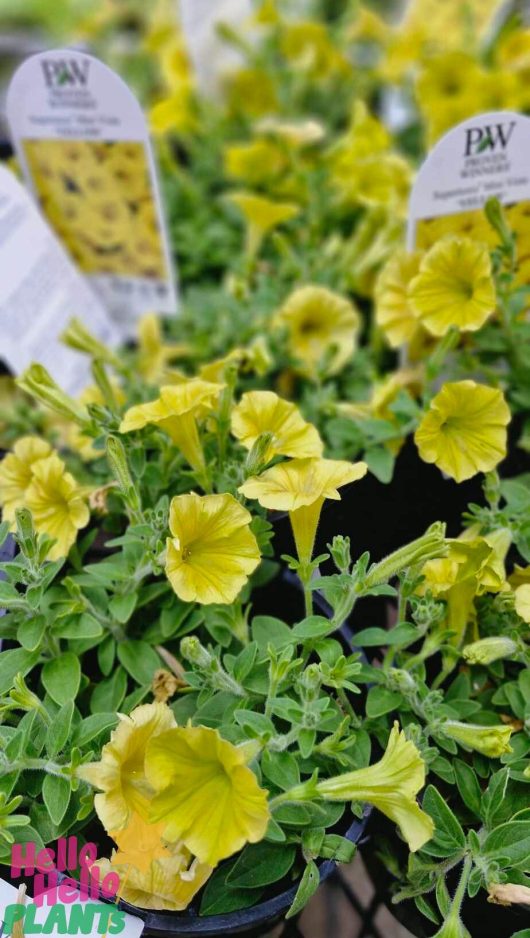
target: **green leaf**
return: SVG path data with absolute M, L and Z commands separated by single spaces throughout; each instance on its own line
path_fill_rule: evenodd
M 276 618 L 268 616 L 255 616 L 252 621 L 252 637 L 258 644 L 260 652 L 266 652 L 268 645 L 272 644 L 275 648 L 279 648 L 292 643 L 292 630 L 282 621 Z
M 41 615 L 37 615 L 21 623 L 17 631 L 17 639 L 21 646 L 31 651 L 37 649 L 40 645 L 46 629 L 46 621 L 45 617 Z
M 462 827 L 451 809 L 434 786 L 428 785 L 423 800 L 423 808 L 431 817 L 435 824 L 435 833 L 432 841 L 422 849 L 435 855 L 449 856 L 460 851 L 465 847 L 465 836 Z
M 108 677 L 112 670 L 114 664 L 116 652 L 116 641 L 111 635 L 107 635 L 105 639 L 98 645 L 97 653 L 98 657 L 98 663 L 101 671 L 104 676 Z
M 257 844 L 250 844 L 245 847 L 226 879 L 227 885 L 241 889 L 248 889 L 266 886 L 283 878 L 291 868 L 295 860 L 296 854 L 296 845 L 276 845 L 263 841 Z
M 249 710 L 239 709 L 234 712 L 234 717 L 237 723 L 241 726 L 248 729 L 259 736 L 267 735 L 269 737 L 274 735 L 275 729 L 273 722 L 267 717 L 261 713 Z
M 525 871 L 529 868 L 530 860 L 530 821 L 512 821 L 500 825 L 488 834 L 482 845 L 482 851 L 484 855 L 500 859 L 504 858 L 508 861 L 508 865 L 515 868 L 519 868 Z
M 138 599 L 137 593 L 133 593 L 120 596 L 118 595 L 113 596 L 109 603 L 109 610 L 114 619 L 121 624 L 126 624 L 131 617 L 136 607 Z
M 413 626 L 407 623 L 403 623 L 390 630 L 376 627 L 372 627 L 365 629 L 354 635 L 354 640 L 355 646 L 362 647 L 369 647 L 398 645 L 408 643 L 417 638 L 418 634 L 418 630 Z
M 127 688 L 127 677 L 123 667 L 117 667 L 114 673 L 109 679 L 99 682 L 95 687 L 91 697 L 90 708 L 93 714 L 117 711 L 125 696 Z
M 15 676 L 20 673 L 24 676 L 31 670 L 38 660 L 39 656 L 38 650 L 30 651 L 23 648 L 18 648 L 0 652 L 0 694 L 3 694 L 11 688 Z
M 320 882 L 320 877 L 317 865 L 312 859 L 306 866 L 293 902 L 286 915 L 286 919 L 293 917 L 299 913 L 318 889 Z
M 459 759 L 455 759 L 453 762 L 457 786 L 462 799 L 468 808 L 479 818 L 481 817 L 481 802 L 482 794 L 480 786 L 476 776 L 473 770 L 470 766 Z
M 58 627 L 54 627 L 53 632 L 56 637 L 61 638 L 83 640 L 81 639 L 97 638 L 103 634 L 103 628 L 96 618 L 88 613 L 83 613 L 82 615 L 70 617 L 66 620 Z
M 395 710 L 402 702 L 402 697 L 400 693 L 389 690 L 384 687 L 374 686 L 369 689 L 366 704 L 366 712 L 367 716 L 373 719 Z
M 261 768 L 264 776 L 281 790 L 286 791 L 300 783 L 300 775 L 298 763 L 294 756 L 288 751 L 272 753 L 265 749 L 261 761 Z
M 58 826 L 65 814 L 69 804 L 71 792 L 71 788 L 68 779 L 48 774 L 45 776 L 42 788 L 42 794 L 44 802 L 53 823 Z
M 86 718 L 76 726 L 73 736 L 73 744 L 81 749 L 83 748 L 101 733 L 117 724 L 118 718 L 115 713 L 100 713 L 98 712 Z
M 233 859 L 220 865 L 207 882 L 203 895 L 200 908 L 200 916 L 224 914 L 254 906 L 260 899 L 263 893 L 263 889 L 237 889 L 229 887 L 226 883 L 226 878 L 237 859 Z
M 65 652 L 58 657 L 46 663 L 42 670 L 42 683 L 49 694 L 56 703 L 62 705 L 75 698 L 79 689 L 81 677 L 81 670 L 79 660 L 73 652 Z
M 328 618 L 316 615 L 308 617 L 296 624 L 292 630 L 292 635 L 298 640 L 308 640 L 322 638 L 336 631 L 336 627 L 332 624 Z
M 377 479 L 382 483 L 386 484 L 391 482 L 393 475 L 395 462 L 395 458 L 391 452 L 386 448 L 382 446 L 377 446 L 365 451 L 364 458 L 370 470 Z
M 63 750 L 69 737 L 74 708 L 74 700 L 66 702 L 53 718 L 47 733 L 46 742 L 46 750 L 51 759 Z
M 253 641 L 247 645 L 234 661 L 232 671 L 233 675 L 238 682 L 243 682 L 252 669 L 255 662 L 258 650 L 257 642 Z
M 117 648 L 118 660 L 138 684 L 143 685 L 152 683 L 154 673 L 161 668 L 162 664 L 161 660 L 155 650 L 145 642 L 137 640 L 128 640 L 118 643 Z
M 481 809 L 482 815 L 488 827 L 493 827 L 495 816 L 503 803 L 509 778 L 509 768 L 504 768 L 495 773 L 491 778 L 487 788 L 482 796 Z

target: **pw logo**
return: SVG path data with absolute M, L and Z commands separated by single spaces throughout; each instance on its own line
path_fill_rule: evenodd
M 510 124 L 501 124 L 487 125 L 483 127 L 474 127 L 466 130 L 466 137 L 465 156 L 475 155 L 489 151 L 494 151 L 497 149 L 505 149 L 509 142 L 516 123 L 515 121 L 511 121 Z
M 58 60 L 44 59 L 41 63 L 44 76 L 47 87 L 56 88 L 63 88 L 75 86 L 86 86 L 88 82 L 88 76 L 90 64 L 89 59 L 81 61 L 75 59 L 69 60 Z

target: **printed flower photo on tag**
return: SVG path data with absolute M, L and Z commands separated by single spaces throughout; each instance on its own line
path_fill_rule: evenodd
M 136 275 L 150 279 L 163 279 L 166 275 L 166 267 L 145 149 L 141 142 L 133 141 L 103 142 L 97 141 L 54 139 L 23 140 L 24 150 L 43 212 L 81 269 L 88 274 Z

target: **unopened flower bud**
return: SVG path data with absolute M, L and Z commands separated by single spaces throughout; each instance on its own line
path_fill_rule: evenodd
M 476 641 L 465 646 L 462 652 L 464 659 L 470 664 L 475 664 L 486 665 L 501 659 L 513 657 L 517 653 L 518 649 L 517 643 L 508 637 L 498 636 L 493 637 L 489 637 Z
M 34 363 L 16 380 L 16 384 L 34 398 L 53 410 L 84 427 L 90 423 L 90 419 L 86 409 L 63 391 L 51 376 L 44 366 Z
M 119 361 L 116 356 L 110 349 L 88 330 L 84 324 L 78 319 L 74 317 L 70 321 L 67 327 L 60 337 L 63 343 L 69 347 L 98 359 L 114 366 L 119 366 Z
M 369 588 L 385 583 L 404 570 L 425 563 L 429 560 L 443 556 L 446 552 L 445 531 L 447 526 L 440 522 L 434 522 L 423 536 L 400 548 L 373 566 L 369 571 L 365 581 L 365 586 Z
M 506 725 L 483 726 L 474 724 L 467 724 L 456 721 L 447 721 L 443 724 L 442 731 L 445 736 L 455 740 L 466 748 L 480 753 L 491 758 L 497 758 L 512 751 L 510 744 L 510 739 L 514 726 Z
M 195 636 L 187 636 L 181 640 L 180 649 L 182 657 L 190 663 L 201 669 L 209 669 L 213 660 L 211 655 Z
M 249 477 L 258 474 L 262 468 L 271 458 L 271 445 L 274 438 L 272 432 L 265 432 L 260 435 L 254 443 L 248 455 L 246 463 L 246 472 Z
M 349 572 L 351 565 L 351 551 L 350 538 L 346 536 L 338 535 L 333 538 L 332 544 L 329 547 L 331 555 L 336 566 L 342 574 Z

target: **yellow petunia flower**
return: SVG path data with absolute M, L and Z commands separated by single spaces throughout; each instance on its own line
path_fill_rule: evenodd
M 264 463 L 269 462 L 274 456 L 281 455 L 301 458 L 322 456 L 323 444 L 316 428 L 305 421 L 295 404 L 281 398 L 272 391 L 258 391 L 249 391 L 243 395 L 239 404 L 233 409 L 231 419 L 231 430 L 234 435 L 249 451 L 263 433 L 271 434 L 272 438 L 267 449 L 262 458 Z
M 240 180 L 250 186 L 268 185 L 275 181 L 284 171 L 288 165 L 285 154 L 277 144 L 269 140 L 255 140 L 247 143 L 229 144 L 224 151 L 224 162 L 226 174 L 231 178 Z
M 344 461 L 316 458 L 296 459 L 276 465 L 259 476 L 248 479 L 238 490 L 248 499 L 257 499 L 262 506 L 268 509 L 289 512 L 299 559 L 303 563 L 309 562 L 311 558 L 320 514 L 325 499 L 340 500 L 338 489 L 345 485 L 363 478 L 367 471 L 367 466 L 365 462 L 349 463 Z
M 150 739 L 176 726 L 173 713 L 167 705 L 159 703 L 141 705 L 133 710 L 129 716 L 119 715 L 120 722 L 111 735 L 110 742 L 103 746 L 100 761 L 79 766 L 77 770 L 78 777 L 99 789 L 103 793 L 95 795 L 94 804 L 98 816 L 107 832 L 118 832 L 126 828 L 135 813 L 146 820 L 152 791 L 144 775 L 144 760 L 146 745 Z
M 64 463 L 55 453 L 45 458 L 37 460 L 33 465 L 31 481 L 25 493 L 24 504 L 32 513 L 34 524 L 38 533 L 44 533 L 55 539 L 56 543 L 50 548 L 48 559 L 53 561 L 66 556 L 77 538 L 77 532 L 88 524 L 90 517 L 90 512 L 82 491 L 73 476 L 67 471 Z
M 466 724 L 458 721 L 448 720 L 443 725 L 443 734 L 456 741 L 467 749 L 479 752 L 489 758 L 498 758 L 513 751 L 510 745 L 510 739 L 514 729 L 513 725 L 490 725 L 486 726 L 475 724 Z
M 184 911 L 198 892 L 208 880 L 213 868 L 194 859 L 189 851 L 181 845 L 176 845 L 169 855 L 152 861 L 148 871 L 140 871 L 128 864 L 121 864 L 113 853 L 110 860 L 102 859 L 95 864 L 100 872 L 101 880 L 109 873 L 116 872 L 120 878 L 120 898 L 136 907 L 160 911 Z
M 191 467 L 201 475 L 205 470 L 205 461 L 197 426 L 197 419 L 213 409 L 223 388 L 222 384 L 208 382 L 195 378 L 176 385 L 162 386 L 159 398 L 146 404 L 135 405 L 126 412 L 120 425 L 120 433 L 126 433 L 143 428 L 150 424 L 157 426 L 168 434 L 183 454 Z
M 172 537 L 167 540 L 166 574 L 175 592 L 182 600 L 204 604 L 233 602 L 260 561 L 260 553 L 256 539 L 250 529 L 251 515 L 233 496 L 226 494 L 201 496 L 192 493 L 174 497 L 171 502 L 169 524 Z
M 432 838 L 434 831 L 434 822 L 417 804 L 416 795 L 424 786 L 426 773 L 424 761 L 413 743 L 406 739 L 404 732 L 400 730 L 396 722 L 390 734 L 386 750 L 381 760 L 373 765 L 321 781 L 317 784 L 316 789 L 320 797 L 333 801 L 359 801 L 371 804 L 397 824 L 411 851 L 415 852 Z
M 308 73 L 316 79 L 323 80 L 337 75 L 347 76 L 351 71 L 351 65 L 330 36 L 329 28 L 325 24 L 311 20 L 299 20 L 284 23 L 281 31 L 280 48 L 288 62 Z
M 109 831 L 110 835 L 119 849 L 113 853 L 113 858 L 116 863 L 125 864 L 142 873 L 148 872 L 153 862 L 168 857 L 168 849 L 162 838 L 162 824 L 151 824 L 138 813 L 133 811 L 126 827 L 118 831 Z
M 222 358 L 213 360 L 201 366 L 199 370 L 199 377 L 205 381 L 222 382 L 226 379 L 225 373 L 227 368 L 236 367 L 238 372 L 243 374 L 254 373 L 263 377 L 271 368 L 273 360 L 266 341 L 263 336 L 258 336 L 248 347 L 235 347 Z
M 468 380 L 446 383 L 430 403 L 429 410 L 425 413 L 415 434 L 415 441 L 422 459 L 426 462 L 434 464 L 458 482 L 462 482 L 480 472 L 486 472 L 495 468 L 506 455 L 507 439 L 507 428 L 511 415 L 502 391 Z
M 411 281 L 408 291 L 409 307 L 429 332 L 436 336 L 443 336 L 452 325 L 463 331 L 477 331 L 493 313 L 496 307 L 496 294 L 489 251 L 486 245 L 475 242 L 468 238 L 456 236 L 450 236 L 441 240 L 430 249 L 421 262 L 418 275 Z
M 278 106 L 278 98 L 274 82 L 270 76 L 264 69 L 248 67 L 227 74 L 224 79 L 224 83 L 228 107 L 232 113 L 249 117 L 259 117 L 276 111 Z
M 152 801 L 151 821 L 165 821 L 165 837 L 171 841 L 182 841 L 199 861 L 214 867 L 222 860 L 239 851 L 247 842 L 256 843 L 264 838 L 269 820 L 268 793 L 258 785 L 256 777 L 247 764 L 249 754 L 246 747 L 237 747 L 222 738 L 216 729 L 188 726 L 170 730 L 151 740 L 147 747 L 145 766 L 147 778 L 157 793 Z
M 168 133 L 186 133 L 196 128 L 197 119 L 193 94 L 193 88 L 191 84 L 186 85 L 183 83 L 178 93 L 164 98 L 153 104 L 149 111 L 149 126 L 152 133 L 156 136 L 163 136 Z
M 184 344 L 164 343 L 162 331 L 159 317 L 152 312 L 143 316 L 138 323 L 138 349 L 137 358 L 138 368 L 145 381 L 151 384 L 156 384 L 166 377 L 168 363 L 178 358 L 187 357 L 190 353 L 190 347 Z
M 502 529 L 484 537 L 478 536 L 473 529 L 468 529 L 457 539 L 451 539 L 446 542 L 449 548 L 447 557 L 427 561 L 421 571 L 424 580 L 418 592 L 429 589 L 435 597 L 445 600 L 447 606 L 446 621 L 447 628 L 454 633 L 451 639 L 453 645 L 460 646 L 465 639 L 468 626 L 474 619 L 474 598 L 485 593 L 497 593 L 505 588 L 505 572 L 504 561 L 510 542 L 509 533 Z
M 0 463 L 0 503 L 3 518 L 11 523 L 15 521 L 15 510 L 25 505 L 25 496 L 33 477 L 33 469 L 38 461 L 48 457 L 53 452 L 50 444 L 44 440 L 34 436 L 21 437 L 14 445 L 13 450 Z
M 327 374 L 335 374 L 350 360 L 355 350 L 357 336 L 360 326 L 360 319 L 356 308 L 348 299 L 324 287 L 318 286 L 306 286 L 297 289 L 291 294 L 277 315 L 277 324 L 287 326 L 289 341 L 289 348 L 293 356 L 300 362 L 305 373 L 313 374 L 318 367 L 324 367 Z
M 530 624 L 530 583 L 523 583 L 514 589 L 515 605 L 515 610 L 517 613 L 525 622 Z
M 410 253 L 400 250 L 391 257 L 378 276 L 375 288 L 375 312 L 376 322 L 392 348 L 397 348 L 411 341 L 418 329 L 418 323 L 417 318 L 412 310 L 408 294 L 409 284 L 418 273 L 423 252 L 415 251 Z
M 301 210 L 297 204 L 290 202 L 278 202 L 257 194 L 242 191 L 231 193 L 226 196 L 227 201 L 236 206 L 242 214 L 247 225 L 246 244 L 246 250 L 249 256 L 254 257 L 258 252 L 265 237 L 274 229 L 297 216 Z

